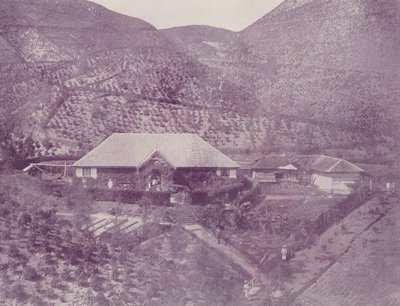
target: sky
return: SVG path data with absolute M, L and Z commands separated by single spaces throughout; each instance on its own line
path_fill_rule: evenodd
M 90 0 L 108 8 L 114 11 L 127 15 L 140 18 L 152 24 L 157 28 L 162 29 L 178 26 L 189 25 L 207 25 L 238 31 L 243 29 L 263 16 L 284 0 Z

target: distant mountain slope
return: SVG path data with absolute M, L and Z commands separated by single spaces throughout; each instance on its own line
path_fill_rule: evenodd
M 37 152 L 43 154 L 73 154 L 97 143 L 112 132 L 189 131 L 198 133 L 223 146 L 233 139 L 231 126 L 235 120 L 235 131 L 247 139 L 246 132 L 256 140 L 249 145 L 258 146 L 264 136 L 257 132 L 253 120 L 249 115 L 252 109 L 243 105 L 253 105 L 257 103 L 254 95 L 224 79 L 220 73 L 202 64 L 169 41 L 162 32 L 143 21 L 118 14 L 90 2 L 66 0 L 61 1 L 29 0 L 16 1 L 6 0 L 0 4 L 0 90 L 0 123 L 7 122 L 16 137 L 32 136 L 36 142 Z
M 367 71 L 389 74 L 399 74 L 400 63 L 392 61 L 399 56 L 400 39 L 399 35 L 400 9 L 398 0 L 325 0 L 303 1 L 302 5 L 295 1 L 296 6 L 289 5 L 294 1 L 289 0 L 285 2 L 273 12 L 268 14 L 241 32 L 241 37 L 254 53 L 260 55 L 262 60 L 267 60 L 268 56 L 276 56 L 279 64 L 301 64 L 315 66 L 320 68 L 331 69 Z
M 201 61 L 204 60 L 212 60 L 217 57 L 221 58 L 232 49 L 238 37 L 237 33 L 224 29 L 207 26 L 181 26 L 183 27 L 178 27 L 162 30 L 163 34 L 171 41 L 175 44 L 176 47 L 193 57 Z
M 396 123 L 396 118 L 400 113 L 399 105 L 400 43 L 400 19 L 399 0 L 345 0 L 341 1 L 316 0 L 296 2 L 288 1 L 243 31 L 240 37 L 249 48 L 247 52 L 259 61 L 266 63 L 273 61 L 280 68 L 270 73 L 265 74 L 260 78 L 269 79 L 273 84 L 270 89 L 265 88 L 259 92 L 258 98 L 266 102 L 269 109 L 290 114 L 301 112 L 307 117 L 334 122 L 362 129 L 377 130 L 386 130 Z
M 213 52 L 204 48 L 197 56 L 205 64 L 221 71 L 225 77 L 246 88 L 252 88 L 257 98 L 264 106 L 265 111 L 289 115 L 294 115 L 323 122 L 328 121 L 338 125 L 370 132 L 391 131 L 397 124 L 400 113 L 399 104 L 400 84 L 400 1 L 396 0 L 287 0 L 271 12 L 236 35 L 229 37 L 229 44 L 224 36 L 212 35 L 215 46 L 221 46 L 219 52 Z M 204 41 L 204 30 L 201 26 L 196 29 L 192 27 L 188 36 L 187 31 L 174 31 L 175 39 L 184 41 L 187 49 L 198 49 L 198 41 Z
M 19 1 L 3 0 L 0 4 L 0 122 L 6 122 L 14 139 L 30 136 L 34 137 L 36 153 L 44 155 L 76 155 L 88 150 L 113 132 L 188 132 L 197 133 L 216 146 L 223 149 L 298 150 L 361 150 L 371 141 L 381 146 L 370 154 L 394 151 L 388 144 L 389 139 L 370 132 L 391 128 L 399 115 L 398 104 L 399 89 L 395 63 L 398 39 L 393 31 L 399 20 L 394 0 L 388 1 L 388 6 L 374 6 L 371 1 L 288 1 L 240 33 L 203 26 L 190 26 L 159 31 L 144 21 L 112 12 L 96 4 L 81 0 L 53 0 Z M 376 18 L 371 23 L 361 9 L 362 3 L 370 3 Z M 368 63 L 359 58 L 364 46 L 369 48 Z M 372 47 L 372 41 L 379 41 L 379 48 Z M 352 43 L 356 36 L 359 42 Z
M 96 4 L 87 1 L 57 0 L 53 1 L 47 0 L 32 1 L 26 0 L 15 1 L 5 0 L 0 3 L 0 14 L 1 38 L 17 51 L 25 61 L 48 61 L 53 62 L 63 60 L 71 60 L 89 52 L 103 51 L 113 48 L 132 46 L 161 46 L 165 47 L 169 46 L 169 41 L 151 25 L 139 19 L 125 16 L 108 10 Z M 0 60 L 4 60 L 3 56 Z

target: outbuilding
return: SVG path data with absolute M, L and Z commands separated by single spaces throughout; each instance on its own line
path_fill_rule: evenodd
M 252 178 L 256 181 L 260 183 L 274 183 L 282 181 L 297 182 L 297 167 L 291 162 L 290 158 L 285 155 L 266 155 L 256 161 L 252 167 Z
M 321 190 L 333 194 L 347 195 L 350 194 L 356 185 L 363 182 L 367 174 L 363 169 L 344 159 L 321 155 L 305 155 L 297 157 L 296 165 L 305 173 L 309 173 L 311 184 L 316 186 Z

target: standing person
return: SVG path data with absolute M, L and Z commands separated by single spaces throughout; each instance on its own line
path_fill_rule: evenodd
M 248 298 L 249 296 L 250 291 L 251 287 L 250 281 L 245 280 L 244 282 L 243 289 L 243 294 L 245 298 Z
M 389 182 L 387 182 L 386 185 L 386 193 L 389 194 L 390 194 L 391 187 L 391 183 Z
M 111 178 L 108 180 L 108 184 L 107 185 L 109 189 L 112 189 L 113 187 L 113 182 Z
M 222 231 L 221 234 L 222 240 L 224 241 L 224 245 L 227 245 L 228 239 L 228 233 L 226 231 Z
M 221 225 L 217 225 L 216 228 L 216 235 L 218 243 L 219 245 L 220 243 L 220 242 L 222 234 L 222 230 Z
M 283 245 L 281 251 L 282 260 L 285 261 L 287 260 L 287 256 L 288 252 L 287 245 Z

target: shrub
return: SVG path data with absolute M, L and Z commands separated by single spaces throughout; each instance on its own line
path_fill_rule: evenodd
M 11 298 L 15 299 L 19 302 L 21 303 L 25 303 L 29 298 L 30 297 L 28 293 L 26 292 L 24 288 L 21 284 L 18 283 L 13 286 L 12 287 L 10 292 Z
M 140 204 L 144 206 L 150 205 L 165 206 L 170 206 L 170 192 L 146 192 L 131 190 L 113 190 L 98 188 L 90 188 L 86 191 L 88 191 L 95 201 L 109 201 L 126 203 L 131 204 Z
M 7 240 L 11 239 L 11 229 L 12 228 L 8 227 L 3 231 L 1 236 L 3 240 Z
M 7 255 L 12 258 L 16 259 L 20 257 L 21 254 L 20 253 L 18 248 L 15 244 L 11 244 L 8 249 L 7 251 Z
M 42 306 L 47 305 L 43 298 L 39 296 L 35 295 L 34 295 L 30 298 L 29 302 L 31 305 L 36 306 Z
M 23 274 L 24 279 L 31 281 L 36 281 L 40 279 L 40 275 L 37 273 L 36 269 L 31 266 L 28 265 L 24 267 Z
M 98 276 L 94 276 L 96 277 L 93 277 L 91 283 L 90 281 L 90 286 L 93 290 L 97 292 L 101 292 L 103 289 L 103 281 L 104 279 Z
M 60 278 L 61 276 L 61 280 L 68 282 L 70 282 L 74 280 L 69 269 L 66 266 L 61 273 Z
M 110 302 L 105 296 L 103 292 L 98 292 L 96 296 L 96 301 L 98 305 L 107 306 L 111 305 Z

